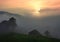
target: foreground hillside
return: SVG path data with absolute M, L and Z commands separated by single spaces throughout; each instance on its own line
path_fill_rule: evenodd
M 49 38 L 42 36 L 32 36 L 21 34 L 7 34 L 9 35 L 4 35 L 0 37 L 0 42 L 60 42 L 60 40 L 53 38 Z

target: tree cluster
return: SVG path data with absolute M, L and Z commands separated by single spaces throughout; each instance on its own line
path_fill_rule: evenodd
M 16 19 L 13 17 L 12 17 L 8 20 L 9 21 L 5 20 L 0 23 L 0 33 L 5 33 L 14 32 L 15 29 L 17 25 L 16 23 Z

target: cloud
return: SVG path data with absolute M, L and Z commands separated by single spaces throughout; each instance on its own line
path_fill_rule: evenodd
M 27 8 L 29 9 L 29 8 L 31 9 L 31 8 L 34 8 L 34 5 L 36 5 L 36 4 L 38 5 L 37 3 L 39 3 L 39 4 L 41 8 L 46 8 L 46 7 L 52 8 L 55 7 L 56 8 L 56 7 L 60 7 L 60 0 L 57 1 L 57 0 L 53 0 L 51 1 L 51 0 L 0 0 L 0 8 L 16 8 L 17 7 L 18 8 L 18 7 Z M 29 4 L 29 2 L 33 2 Z M 34 4 L 34 5 L 31 4 Z M 36 6 L 37 7 L 37 6 Z
M 60 15 L 60 8 L 58 8 L 52 9 L 48 8 L 46 9 L 42 9 L 40 10 L 40 14 L 48 16 L 46 15 Z
M 6 9 L 0 9 L 0 11 L 6 11 L 12 13 L 21 15 L 26 16 L 31 16 L 32 14 L 32 10 L 20 8 L 8 8 Z

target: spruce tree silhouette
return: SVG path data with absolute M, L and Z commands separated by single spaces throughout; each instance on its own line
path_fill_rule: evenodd
M 49 33 L 50 34 L 48 30 L 43 33 L 48 37 L 49 37 Z
M 35 30 L 30 31 L 29 34 L 29 35 L 36 36 L 40 36 L 41 35 L 40 32 L 34 29 Z
M 9 21 L 5 20 L 0 23 L 0 33 L 4 34 L 7 33 L 14 33 L 15 31 L 16 26 L 17 28 L 16 19 L 13 17 L 12 17 L 8 20 Z
M 8 21 L 8 27 L 10 31 L 10 37 L 11 35 L 14 39 L 15 32 L 16 26 L 17 28 L 16 19 L 13 17 L 11 17 Z
M 12 33 L 13 33 L 17 25 L 16 23 L 16 19 L 13 17 L 11 17 L 8 22 L 9 28 L 10 28 Z

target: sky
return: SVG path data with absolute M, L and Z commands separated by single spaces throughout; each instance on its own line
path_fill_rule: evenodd
M 34 14 L 33 15 L 39 16 L 39 14 L 36 15 L 35 13 L 39 13 L 37 12 L 42 9 L 47 9 L 47 8 L 51 9 L 60 8 L 60 0 L 0 0 L 0 10 L 5 9 L 15 9 L 13 8 L 18 9 L 16 8 L 21 9 L 26 9 L 28 12 L 28 9 L 31 13 L 31 10 Z M 58 11 L 58 10 L 57 9 L 57 11 Z

